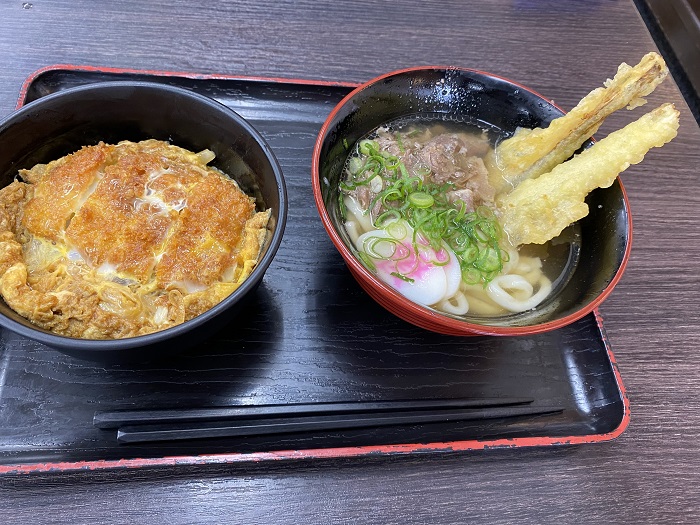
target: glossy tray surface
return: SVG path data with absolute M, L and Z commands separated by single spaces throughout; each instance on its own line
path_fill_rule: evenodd
M 310 182 L 311 151 L 320 126 L 335 104 L 353 88 L 350 84 L 274 79 L 211 76 L 56 66 L 35 73 L 22 88 L 20 105 L 73 85 L 125 78 L 163 82 L 192 89 L 221 101 L 250 121 L 266 137 L 282 166 L 289 192 L 289 212 L 285 238 L 248 310 L 216 336 L 178 357 L 145 366 L 102 366 L 68 357 L 7 331 L 0 330 L 0 473 L 193 463 L 256 461 L 260 460 L 475 449 L 496 446 L 522 446 L 603 441 L 618 436 L 628 426 L 629 404 L 599 317 L 594 313 L 563 329 L 537 336 L 502 338 L 484 337 L 462 338 L 434 334 L 409 325 L 380 308 L 357 286 L 325 232 L 315 209 Z M 535 405 L 564 407 L 564 411 L 554 415 L 483 422 L 446 423 L 257 438 L 210 440 L 151 445 L 117 445 L 114 431 L 99 430 L 91 424 L 97 410 L 224 406 L 234 404 L 303 403 L 329 401 L 413 399 L 439 397 L 533 397 Z

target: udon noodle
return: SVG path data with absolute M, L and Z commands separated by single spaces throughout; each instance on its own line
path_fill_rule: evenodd
M 415 302 L 452 315 L 496 316 L 527 311 L 537 306 L 551 293 L 554 281 L 565 271 L 571 271 L 568 243 L 564 249 L 548 245 L 539 250 L 548 264 L 543 264 L 543 257 L 512 246 L 503 231 L 494 212 L 495 191 L 489 182 L 483 158 L 493 151 L 489 133 L 465 124 L 453 126 L 436 120 L 427 124 L 416 122 L 391 123 L 381 127 L 357 144 L 346 162 L 344 180 L 341 186 L 341 208 L 345 218 L 345 228 L 361 260 L 384 282 Z M 549 252 L 556 254 L 560 260 L 550 261 Z M 545 266 L 554 272 L 547 275 Z

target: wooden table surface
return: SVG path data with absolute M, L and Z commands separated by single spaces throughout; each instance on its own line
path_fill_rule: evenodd
M 698 183 L 700 132 L 676 84 L 669 78 L 650 98 L 650 107 L 669 100 L 680 109 L 682 122 L 678 138 L 623 176 L 634 219 L 634 242 L 628 270 L 601 310 L 631 403 L 631 424 L 618 439 L 603 444 L 432 455 L 313 461 L 277 465 L 192 467 L 6 476 L 0 479 L 0 514 L 4 523 L 299 523 L 700 523 L 700 385 L 698 291 L 700 252 Z M 415 65 L 446 64 L 482 69 L 515 79 L 568 108 L 615 71 L 620 62 L 634 63 L 656 45 L 632 0 L 503 0 L 477 1 L 442 0 L 337 2 L 255 0 L 236 2 L 41 0 L 0 2 L 0 117 L 12 113 L 23 81 L 35 70 L 54 64 L 65 64 L 359 82 L 391 70 Z M 629 119 L 625 114 L 612 116 L 597 135 L 603 136 Z

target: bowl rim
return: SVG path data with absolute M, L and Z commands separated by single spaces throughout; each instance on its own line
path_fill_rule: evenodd
M 22 106 L 0 120 L 0 133 L 31 112 L 35 111 L 57 99 L 85 92 L 99 92 L 127 88 L 156 91 L 189 98 L 225 114 L 239 125 L 259 144 L 272 168 L 276 184 L 279 201 L 279 213 L 265 253 L 251 273 L 237 289 L 215 306 L 192 319 L 166 329 L 142 335 L 118 339 L 85 339 L 66 336 L 49 332 L 37 327 L 29 326 L 0 313 L 0 325 L 16 333 L 57 349 L 67 349 L 84 353 L 94 353 L 96 360 L 100 358 L 99 354 L 150 346 L 171 339 L 175 339 L 219 315 L 257 286 L 274 258 L 279 247 L 286 227 L 288 204 L 286 184 L 280 164 L 268 142 L 244 117 L 217 100 L 188 89 L 158 82 L 146 81 L 117 80 L 86 84 L 69 88 L 43 96 Z
M 380 280 L 359 262 L 337 232 L 324 203 L 321 182 L 319 159 L 323 143 L 335 117 L 356 95 L 385 79 L 395 76 L 426 71 L 457 71 L 496 79 L 528 92 L 565 114 L 566 112 L 552 101 L 531 88 L 505 77 L 477 69 L 455 66 L 425 65 L 398 69 L 375 77 L 361 84 L 350 92 L 332 109 L 320 129 L 313 149 L 311 174 L 313 194 L 319 216 L 330 238 L 355 277 L 360 276 L 367 286 L 371 286 L 394 304 L 400 303 L 405 311 L 401 314 L 390 312 L 413 324 L 415 318 L 425 320 L 419 326 L 431 325 L 430 330 L 445 334 L 511 336 L 530 335 L 554 330 L 575 322 L 596 309 L 611 293 L 622 277 L 630 257 L 633 235 L 632 219 L 629 202 L 626 191 L 619 176 L 616 179 L 620 187 L 627 220 L 626 244 L 621 262 L 613 277 L 605 288 L 593 299 L 573 313 L 555 320 L 523 326 L 499 326 L 473 323 L 445 316 L 434 310 L 411 301 L 390 286 Z M 369 294 L 376 301 L 389 310 L 384 304 Z

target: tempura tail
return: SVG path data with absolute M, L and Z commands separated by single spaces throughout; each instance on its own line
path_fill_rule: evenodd
M 564 116 L 554 120 L 547 128 L 520 129 L 510 138 L 502 142 L 487 160 L 486 164 L 489 170 L 491 184 L 495 187 L 497 192 L 509 192 L 524 180 L 534 178 L 550 171 L 556 166 L 570 157 L 596 132 L 607 116 L 627 105 L 629 110 L 647 103 L 642 97 L 650 94 L 667 76 L 668 70 L 661 56 L 653 52 L 644 56 L 636 66 L 632 67 L 624 63 L 619 66 L 617 74 L 605 82 L 605 86 L 594 90 L 581 100 L 577 106 Z
M 679 126 L 679 113 L 672 104 L 665 104 L 594 144 L 580 154 L 534 179 L 524 180 L 510 193 L 499 196 L 496 203 L 499 211 L 501 222 L 511 242 L 515 246 L 532 243 L 541 244 L 555 237 L 567 226 L 588 214 L 588 207 L 584 201 L 588 193 L 596 188 L 610 186 L 619 174 L 631 165 L 641 162 L 648 151 L 653 147 L 660 147 L 675 137 Z

